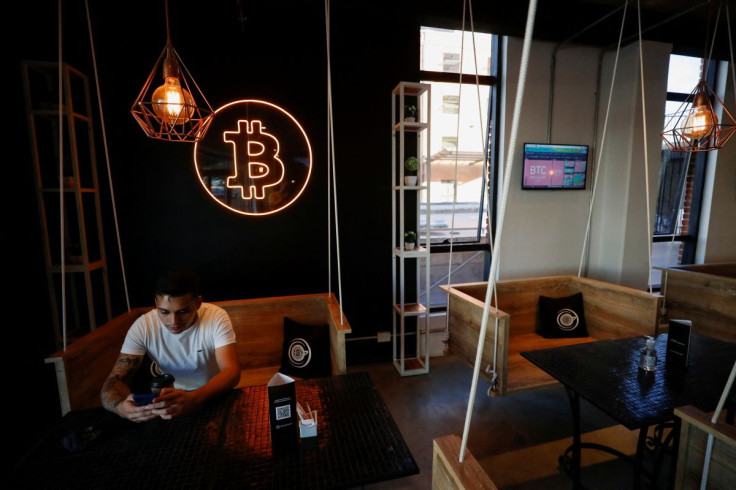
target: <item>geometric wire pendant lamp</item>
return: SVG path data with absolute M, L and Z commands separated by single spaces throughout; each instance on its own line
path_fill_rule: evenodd
M 736 122 L 721 100 L 704 80 L 701 80 L 696 87 L 681 105 L 675 113 L 667 116 L 667 123 L 664 130 L 661 134 L 663 140 L 670 150 L 677 152 L 689 152 L 710 151 L 722 148 L 729 139 L 736 131 Z M 720 125 L 713 107 L 712 100 L 717 100 L 723 110 L 723 121 Z
M 171 43 L 168 9 L 168 0 L 166 0 L 166 17 L 167 39 L 166 45 L 131 109 L 132 114 L 148 137 L 167 141 L 182 142 L 197 142 L 203 138 L 212 120 L 214 112 Z M 163 75 L 164 84 L 154 89 L 154 80 L 159 72 Z M 197 92 L 191 90 L 192 85 Z
M 736 121 L 723 102 L 705 81 L 706 64 L 703 64 L 699 83 L 674 114 L 666 116 L 667 121 L 661 137 L 670 150 L 677 152 L 695 152 L 716 150 L 722 148 L 736 131 Z M 723 121 L 720 125 L 713 107 L 713 101 L 718 101 L 723 111 Z M 729 46 L 732 46 L 729 8 L 726 2 L 726 21 Z M 712 53 L 718 22 L 724 2 L 720 1 L 718 9 L 718 14 L 716 18 L 716 28 L 713 33 L 710 51 Z M 703 60 L 710 62 L 713 56 L 709 55 Z M 733 64 L 733 50 L 731 49 L 731 64 Z

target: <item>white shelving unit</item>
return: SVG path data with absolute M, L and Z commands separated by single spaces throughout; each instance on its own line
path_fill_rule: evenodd
M 429 373 L 429 351 L 428 347 L 430 284 L 430 245 L 428 236 L 420 234 L 421 227 L 430 223 L 430 210 L 428 205 L 422 213 L 420 204 L 424 193 L 424 201 L 429 202 L 430 167 L 429 160 L 430 126 L 426 119 L 430 113 L 430 85 L 410 82 L 401 82 L 392 91 L 392 230 L 393 326 L 393 363 L 402 377 Z M 409 156 L 416 156 L 420 162 L 416 185 L 406 185 L 404 163 Z M 404 248 L 404 233 L 408 230 L 417 231 L 417 246 L 412 251 Z M 407 121 L 403 110 L 407 104 L 417 107 L 416 121 Z M 425 283 L 422 294 L 420 280 L 420 267 L 425 267 Z M 413 339 L 415 347 L 407 358 L 408 342 Z

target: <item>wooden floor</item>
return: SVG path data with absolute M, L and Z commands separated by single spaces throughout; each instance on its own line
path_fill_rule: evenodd
M 487 397 L 488 383 L 481 377 L 478 384 L 467 447 L 500 489 L 571 489 L 571 480 L 558 470 L 558 458 L 572 442 L 572 428 L 570 408 L 565 391 L 560 387 L 502 397 Z M 458 357 L 431 358 L 429 374 L 401 378 L 391 363 L 349 367 L 348 371 L 368 371 L 396 421 L 420 469 L 420 474 L 394 481 L 367 485 L 365 489 L 431 489 L 432 442 L 435 437 L 453 433 L 462 437 L 473 369 Z M 585 401 L 581 401 L 581 428 L 584 440 L 609 445 L 628 454 L 634 454 L 637 433 L 626 429 Z M 631 465 L 601 452 L 589 450 L 583 452 L 583 482 L 587 487 L 601 490 L 631 488 L 632 479 Z

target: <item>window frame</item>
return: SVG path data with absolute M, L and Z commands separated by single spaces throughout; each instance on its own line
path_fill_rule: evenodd
M 496 215 L 497 189 L 496 180 L 498 173 L 499 157 L 498 132 L 500 117 L 500 99 L 502 92 L 501 82 L 502 78 L 500 73 L 502 52 L 500 48 L 500 36 L 496 34 L 491 34 L 490 75 L 477 75 L 419 70 L 420 80 L 432 82 L 475 85 L 477 83 L 489 87 L 488 95 L 489 99 L 486 116 L 487 131 L 486 152 L 484 156 L 487 164 L 481 183 L 482 192 L 479 201 L 478 221 L 476 239 L 472 241 L 457 242 L 450 244 L 447 240 L 442 243 L 431 243 L 430 254 L 447 254 L 451 252 L 461 252 L 485 251 L 482 280 L 487 282 L 490 269 L 490 246 L 488 242 L 493 236 L 497 220 Z M 485 237 L 481 237 L 483 227 L 483 210 L 486 206 L 490 232 Z M 430 312 L 443 312 L 447 309 L 446 305 L 429 305 Z M 431 236 L 428 228 L 427 237 Z M 486 201 L 490 198 L 490 205 Z
M 476 84 L 488 86 L 489 90 L 489 101 L 486 122 L 488 130 L 486 137 L 487 154 L 485 156 L 488 172 L 483 175 L 482 190 L 490 186 L 491 203 L 496 203 L 497 191 L 494 179 L 498 173 L 498 156 L 497 131 L 492 130 L 499 128 L 500 107 L 499 109 L 500 85 L 501 76 L 499 72 L 501 65 L 500 61 L 501 53 L 499 35 L 491 33 L 491 52 L 490 75 L 465 74 L 419 70 L 420 80 L 444 83 L 475 85 Z M 487 241 L 481 240 L 483 221 L 483 209 L 487 205 L 486 200 L 488 192 L 481 192 L 479 203 L 480 209 L 478 220 L 476 239 L 456 242 L 452 246 L 454 250 L 467 251 L 477 250 L 489 247 Z M 491 205 L 488 210 L 489 225 L 491 230 L 495 229 L 496 217 L 495 206 Z M 429 253 L 441 253 L 446 247 L 449 251 L 449 243 L 433 243 Z M 423 25 L 421 27 L 452 29 L 447 27 Z

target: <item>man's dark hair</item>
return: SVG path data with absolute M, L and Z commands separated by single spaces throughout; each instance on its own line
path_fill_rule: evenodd
M 200 285 L 198 276 L 193 272 L 187 270 L 178 269 L 168 271 L 159 277 L 157 281 L 155 293 L 157 295 L 177 297 L 189 294 L 195 297 L 199 296 L 199 287 Z

